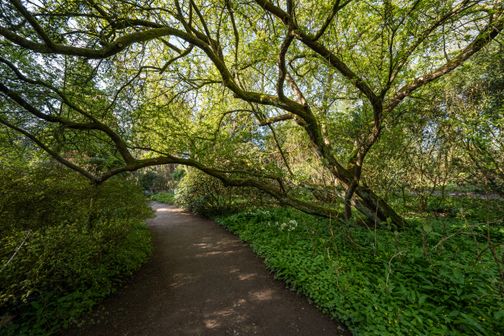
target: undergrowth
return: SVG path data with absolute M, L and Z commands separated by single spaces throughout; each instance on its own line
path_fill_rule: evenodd
M 92 186 L 86 180 L 75 174 L 55 167 L 40 167 L 28 173 L 3 170 L 0 174 L 0 190 L 3 194 L 0 204 L 0 335 L 53 335 L 76 322 L 82 314 L 89 311 L 92 306 L 111 293 L 149 257 L 151 248 L 150 235 L 144 221 L 152 214 L 140 189 L 124 178 L 114 178 L 99 187 Z
M 266 265 L 291 288 L 305 295 L 330 316 L 347 324 L 356 335 L 504 335 L 504 299 L 499 290 L 502 284 L 499 280 L 499 264 L 494 260 L 492 252 L 502 257 L 504 250 L 504 228 L 495 225 L 473 224 L 463 218 L 437 218 L 411 220 L 408 228 L 397 233 L 384 229 L 347 225 L 307 215 L 290 209 L 277 208 L 255 210 L 217 218 L 218 222 L 250 244 L 254 251 L 265 260 Z M 492 239 L 492 249 L 489 248 L 488 237 Z
M 161 192 L 151 195 L 150 198 L 151 200 L 156 201 L 167 204 L 171 204 L 171 205 L 175 204 L 175 196 L 173 192 Z

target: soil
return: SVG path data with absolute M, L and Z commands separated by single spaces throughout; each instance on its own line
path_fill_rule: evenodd
M 152 203 L 157 216 L 148 222 L 152 235 L 154 247 L 152 258 L 140 269 L 127 285 L 110 298 L 106 300 L 88 317 L 80 328 L 67 331 L 65 335 L 136 335 L 315 335 L 352 335 L 344 326 L 326 317 L 303 297 L 289 290 L 270 273 L 259 258 L 255 256 L 247 245 L 212 221 L 191 214 L 177 208 L 159 203 Z

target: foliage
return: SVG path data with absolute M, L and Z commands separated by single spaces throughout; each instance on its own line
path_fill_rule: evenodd
M 50 335 L 74 322 L 82 313 L 86 312 L 98 301 L 113 292 L 119 283 L 139 267 L 150 254 L 150 235 L 143 222 L 151 213 L 139 188 L 124 178 L 114 178 L 97 188 L 81 177 L 54 164 L 44 162 L 29 168 L 20 163 L 16 169 L 5 169 L 0 172 L 0 191 L 3 196 L 0 200 L 1 233 L 0 244 L 0 316 L 11 321 L 0 324 L 2 335 Z
M 416 98 L 412 99 L 401 107 L 402 113 L 399 118 L 387 124 L 388 129 L 370 153 L 366 170 L 369 183 L 383 194 L 413 193 L 422 199 L 421 207 L 426 210 L 428 197 L 450 191 L 459 192 L 469 188 L 479 192 L 484 191 L 502 195 L 504 183 L 503 161 L 504 139 L 504 49 L 502 43 L 487 48 L 486 52 L 479 54 L 439 82 L 424 90 Z
M 316 300 L 319 305 L 363 333 L 500 333 L 501 311 L 490 309 L 489 298 L 495 298 L 497 271 L 504 280 L 504 267 L 501 262 L 501 198 L 504 183 L 503 50 L 504 9 L 500 1 L 422 0 L 353 1 L 181 0 L 142 4 L 136 1 L 20 1 L 0 2 L 0 193 L 1 235 L 7 250 L 0 255 L 2 263 L 29 237 L 9 267 L 40 254 L 54 256 L 57 245 L 51 237 L 59 237 L 68 256 L 68 271 L 80 268 L 72 263 L 73 258 L 106 258 L 106 247 L 125 240 L 146 215 L 142 195 L 112 176 L 145 168 L 134 176 L 147 193 L 177 189 L 172 200 L 194 212 L 206 215 L 239 211 L 273 201 L 332 219 L 344 216 L 348 227 L 279 209 L 227 217 L 227 223 L 251 240 L 281 277 Z M 48 292 L 50 277 L 39 280 L 8 282 L 7 304 L 28 306 Z M 95 188 L 37 156 L 26 158 L 25 150 L 36 152 L 34 145 L 95 183 L 111 182 Z M 56 272 L 55 290 L 74 286 Z M 90 251 L 72 255 L 71 243 L 79 250 L 88 244 Z M 449 197 L 471 186 L 477 193 Z M 355 226 L 355 210 L 368 228 Z M 18 155 L 3 155 L 11 146 L 19 149 Z M 170 193 L 153 197 L 171 202 Z M 401 216 L 411 216 L 411 226 Z
M 146 172 L 140 176 L 139 181 L 140 179 L 140 184 L 144 190 L 148 191 L 157 190 L 161 190 L 166 189 L 166 187 L 167 181 L 164 179 L 159 175 L 152 171 L 148 171 Z
M 188 169 L 187 172 L 181 180 L 177 187 L 175 195 L 175 203 L 180 206 L 185 208 L 194 213 L 208 216 L 214 214 L 234 212 L 256 205 L 263 204 L 264 201 L 270 200 L 270 198 L 263 194 L 249 188 L 225 187 L 222 182 L 215 178 L 193 169 Z
M 149 194 L 156 193 L 165 192 L 171 190 L 173 190 L 182 177 L 184 172 L 183 170 L 173 165 L 161 165 L 163 166 L 152 167 L 136 172 L 135 175 L 137 177 L 139 185 L 141 186 L 145 193 Z
M 160 192 L 150 196 L 150 198 L 151 200 L 160 202 L 168 204 L 174 204 L 175 202 L 175 194 L 171 192 Z
M 437 219 L 431 218 L 412 220 L 416 224 L 400 232 L 392 232 L 378 228 L 367 228 L 356 226 L 341 226 L 336 222 L 313 217 L 292 210 L 278 209 L 261 209 L 218 218 L 219 222 L 249 244 L 279 279 L 283 280 L 293 289 L 308 296 L 313 302 L 332 317 L 345 323 L 358 335 L 504 335 L 504 298 L 499 291 L 499 271 L 486 242 L 487 230 L 492 237 L 499 256 L 504 252 L 504 237 L 501 225 L 493 228 L 490 224 L 469 224 L 463 219 Z
M 405 225 L 403 218 L 374 190 L 376 184 L 389 185 L 379 174 L 382 170 L 393 178 L 401 179 L 404 164 L 389 166 L 382 159 L 384 152 L 398 161 L 408 141 L 393 142 L 402 129 L 413 128 L 411 139 L 429 140 L 438 137 L 435 118 L 422 118 L 415 106 L 417 98 L 429 101 L 429 90 L 475 55 L 486 53 L 497 45 L 504 26 L 504 10 L 499 1 L 424 0 L 338 1 L 307 0 L 295 1 L 179 0 L 142 4 L 137 1 L 37 1 L 20 0 L 0 3 L 0 30 L 2 53 L 0 60 L 0 125 L 24 136 L 59 161 L 95 182 L 101 182 L 116 174 L 159 165 L 179 164 L 194 167 L 232 186 L 257 188 L 286 204 L 307 212 L 332 217 L 344 214 L 347 219 L 356 211 L 369 222 L 391 223 L 398 228 Z M 414 183 L 425 187 L 439 171 L 449 172 L 452 164 L 441 164 L 445 147 L 422 156 L 425 143 L 421 141 L 407 151 L 405 162 L 413 156 L 415 169 L 427 173 Z M 502 163 L 491 161 L 502 152 L 485 136 L 472 143 L 472 149 L 485 161 L 480 170 L 488 181 L 500 187 L 501 179 L 492 172 Z M 147 172 L 142 181 L 146 188 L 157 188 L 156 176 Z M 422 157 L 436 156 L 436 165 L 424 167 Z M 378 156 L 381 170 L 367 167 Z M 493 112 L 501 102 L 497 99 L 488 105 Z M 437 99 L 435 111 L 447 110 Z M 419 130 L 427 137 L 415 137 Z M 409 184 L 398 181 L 400 187 Z

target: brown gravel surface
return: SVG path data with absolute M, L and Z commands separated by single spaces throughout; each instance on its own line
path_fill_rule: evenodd
M 158 203 L 152 203 L 157 216 L 148 222 L 153 238 L 154 249 L 152 258 L 139 270 L 126 287 L 100 305 L 87 319 L 81 328 L 68 331 L 65 335 L 130 335 L 134 336 L 149 335 L 312 335 L 351 335 L 343 326 L 331 320 L 310 304 L 307 299 L 287 289 L 281 282 L 274 280 L 260 259 L 253 254 L 245 244 L 212 221 L 188 213 L 174 207 Z

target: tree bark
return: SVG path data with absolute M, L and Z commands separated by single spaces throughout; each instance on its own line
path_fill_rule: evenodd
M 368 220 L 372 220 L 374 221 L 378 220 L 381 222 L 387 222 L 391 225 L 399 229 L 404 227 L 406 225 L 406 221 L 391 207 L 381 198 L 372 191 L 369 187 L 360 185 L 356 189 L 356 195 L 362 200 L 362 204 L 366 210 L 372 213 L 363 213 L 362 207 L 358 207 L 357 209 L 366 216 Z

